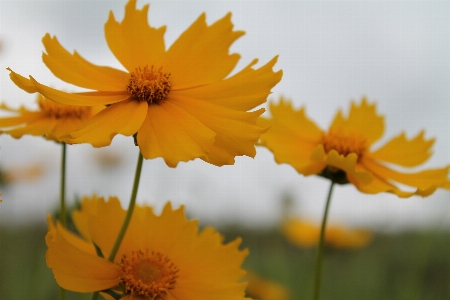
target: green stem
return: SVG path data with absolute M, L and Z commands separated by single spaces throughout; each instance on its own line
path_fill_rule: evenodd
M 137 192 L 138 190 L 143 161 L 143 155 L 139 152 L 138 160 L 136 168 L 134 182 L 133 186 L 130 200 L 127 212 L 121 228 L 117 236 L 116 240 L 110 253 L 108 257 L 108 261 L 113 261 L 118 251 L 132 217 L 136 201 Z M 91 295 L 91 300 L 96 300 L 100 292 L 96 292 Z
M 61 179 L 60 186 L 60 221 L 64 228 L 65 226 L 66 228 L 66 209 L 65 196 L 66 176 L 66 143 L 61 143 L 62 144 L 62 148 L 61 169 L 61 176 L 60 181 Z
M 323 259 L 323 255 L 325 235 L 327 219 L 331 198 L 332 192 L 335 182 L 331 180 L 331 184 L 329 189 L 326 203 L 323 217 L 321 227 L 319 243 L 317 252 L 316 261 L 316 265 L 314 283 L 314 293 L 313 300 L 319 300 L 321 281 L 321 272 Z
M 66 208 L 65 197 L 66 175 L 66 143 L 62 142 L 64 143 L 61 143 L 62 147 L 61 166 L 60 190 L 60 221 L 63 227 L 67 227 L 66 216 Z M 66 291 L 61 287 L 60 286 L 59 295 L 59 300 L 65 300 L 66 298 Z

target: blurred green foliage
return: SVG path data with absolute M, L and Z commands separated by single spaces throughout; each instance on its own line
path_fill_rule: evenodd
M 412 232 L 397 234 L 378 234 L 370 245 L 363 249 L 351 250 L 340 250 L 327 248 L 323 268 L 323 286 L 321 299 L 372 300 L 386 299 L 407 300 L 429 300 L 450 299 L 450 233 Z M 46 228 L 43 224 L 34 226 L 10 228 L 0 227 L 0 300 L 31 299 L 57 299 L 58 291 L 51 272 L 45 265 L 45 240 Z M 219 230 L 230 240 L 238 236 L 243 238 L 242 246 L 251 249 L 244 266 L 266 278 L 282 283 L 291 290 L 292 300 L 310 299 L 312 292 L 312 277 L 315 259 L 315 249 L 301 249 L 290 244 L 275 229 L 268 231 L 258 231 L 234 227 Z M 68 294 L 68 300 L 89 299 L 89 295 Z

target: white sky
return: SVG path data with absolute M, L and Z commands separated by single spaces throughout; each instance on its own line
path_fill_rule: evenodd
M 386 131 L 384 141 L 405 129 L 409 138 L 425 128 L 427 137 L 436 137 L 433 157 L 422 167 L 441 167 L 450 163 L 450 1 L 169 1 L 150 2 L 149 20 L 152 26 L 167 25 L 166 46 L 170 45 L 202 12 L 206 12 L 209 25 L 231 11 L 235 29 L 247 31 L 232 47 L 230 51 L 240 53 L 242 58 L 236 70 L 240 69 L 257 56 L 263 64 L 277 54 L 280 58 L 275 70 L 283 69 L 284 78 L 273 90 L 272 99 L 284 95 L 291 98 L 297 107 L 306 105 L 308 115 L 323 128 L 327 128 L 338 108 L 348 111 L 350 98 L 359 100 L 363 94 L 377 103 L 379 112 L 385 115 Z M 295 199 L 291 213 L 319 220 L 329 183 L 321 178 L 300 176 L 288 165 L 277 165 L 269 151 L 259 147 L 255 160 L 246 157 L 238 158 L 235 165 L 219 168 L 200 161 L 182 163 L 175 169 L 170 169 L 159 159 L 145 161 L 138 198 L 140 202 L 150 203 L 160 208 L 169 198 L 173 203 L 185 203 L 188 211 L 203 222 L 235 221 L 250 225 L 273 225 L 280 216 L 282 194 L 289 194 Z M 53 77 L 40 60 L 43 49 L 41 39 L 47 32 L 57 36 L 62 45 L 70 51 L 76 50 L 92 63 L 121 68 L 106 45 L 103 33 L 103 26 L 112 8 L 117 20 L 122 20 L 125 1 L 10 1 L 0 0 L 0 38 L 3 47 L 0 58 L 0 100 L 13 106 L 25 105 L 31 107 L 35 97 L 20 90 L 9 79 L 8 67 L 23 75 L 31 74 L 40 82 L 59 88 L 75 89 Z M 427 225 L 450 227 L 450 191 L 439 191 L 429 198 L 400 199 L 391 195 L 364 195 L 349 185 L 335 188 L 330 215 L 330 221 L 390 229 Z M 25 137 L 17 141 L 3 134 L 0 138 L 0 167 L 9 168 L 38 160 L 46 164 L 46 177 L 38 182 L 17 184 L 5 190 L 0 208 L 0 224 L 15 220 L 43 220 L 50 209 L 57 207 L 60 146 L 37 137 Z M 117 195 L 128 204 L 137 153 L 131 139 L 117 136 L 109 148 L 95 149 L 88 145 L 69 146 L 67 195 L 89 195 L 95 192 L 102 196 Z M 103 151 L 120 154 L 125 158 L 119 168 L 101 172 L 92 158 Z M 148 2 L 138 1 L 138 9 Z

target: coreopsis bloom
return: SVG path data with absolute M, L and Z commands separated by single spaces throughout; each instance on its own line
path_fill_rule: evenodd
M 360 104 L 352 103 L 349 115 L 345 117 L 339 109 L 328 131 L 321 130 L 315 123 L 306 116 L 304 107 L 296 111 L 289 102 L 282 98 L 278 104 L 270 103 L 271 118 L 261 119 L 260 124 L 271 127 L 261 138 L 261 143 L 273 152 L 276 163 L 287 163 L 294 167 L 299 173 L 305 175 L 320 175 L 342 184 L 350 182 L 361 192 L 373 194 L 383 192 L 393 193 L 400 197 L 408 197 L 414 195 L 428 196 L 440 187 L 449 189 L 450 185 L 448 177 L 449 167 L 434 169 L 413 173 L 404 173 L 395 169 L 393 165 L 406 168 L 415 167 L 426 161 L 430 156 L 434 139 L 426 140 L 423 131 L 410 140 L 403 133 L 393 138 L 377 150 L 372 150 L 371 146 L 382 137 L 384 130 L 384 118 L 376 113 L 375 104 L 370 104 L 364 97 Z M 400 188 L 400 184 L 411 187 L 411 191 Z
M 80 235 L 70 232 L 59 223 L 55 225 L 49 216 L 49 231 L 46 237 L 48 249 L 46 256 L 47 264 L 52 270 L 57 283 L 65 289 L 77 292 L 87 292 L 102 291 L 122 295 L 121 299 L 160 300 L 189 299 L 246 299 L 244 293 L 247 284 L 240 281 L 246 273 L 240 267 L 248 253 L 248 250 L 239 250 L 240 238 L 224 245 L 222 236 L 212 228 L 207 228 L 198 233 L 198 221 L 188 221 L 185 216 L 183 207 L 174 210 L 168 203 L 158 217 L 149 206 L 136 206 L 133 217 L 117 254 L 113 262 L 107 260 L 126 213 L 117 198 L 111 196 L 107 202 L 102 197 L 83 198 L 80 210 L 73 213 L 74 223 Z
M 248 272 L 245 278 L 248 280 L 247 295 L 253 299 L 264 300 L 288 300 L 290 297 L 290 292 L 286 287 L 279 283 L 275 282 L 271 280 L 265 279 L 253 272 Z
M 338 225 L 327 226 L 325 233 L 325 243 L 329 246 L 336 248 L 360 248 L 365 246 L 371 242 L 373 237 L 372 233 L 370 231 L 362 229 L 351 229 Z M 318 245 L 320 236 L 320 225 L 298 218 L 290 218 L 284 222 L 281 228 L 283 235 L 292 243 L 301 247 L 313 247 Z
M 77 53 L 71 54 L 61 46 L 56 38 L 46 34 L 43 41 L 46 51 L 43 55 L 43 61 L 55 76 L 67 82 L 93 91 L 81 93 L 66 93 L 48 87 L 38 82 L 32 76 L 28 79 L 10 70 L 10 77 L 19 87 L 30 93 L 37 92 L 54 101 L 64 104 L 85 106 L 98 105 L 109 106 L 85 125 L 83 129 L 69 135 L 67 143 L 90 143 L 95 147 L 108 146 L 116 133 L 127 136 L 136 135 L 136 141 L 143 156 L 147 159 L 162 157 L 169 166 L 174 167 L 180 162 L 200 158 L 215 165 L 233 164 L 235 156 L 247 155 L 253 158 L 256 153 L 255 144 L 266 129 L 255 124 L 264 110 L 249 111 L 265 102 L 273 86 L 281 80 L 282 71 L 272 72 L 277 56 L 259 69 L 254 69 L 256 59 L 242 70 L 230 76 L 239 59 L 239 54 L 228 54 L 230 45 L 245 32 L 232 30 L 231 13 L 208 27 L 204 13 L 166 50 L 164 39 L 165 27 L 153 28 L 147 22 L 148 4 L 140 10 L 135 8 L 136 0 L 130 0 L 126 6 L 124 20 L 119 24 L 111 11 L 105 26 L 105 35 L 108 46 L 126 71 L 91 64 Z
M 0 118 L 0 133 L 5 133 L 15 138 L 20 138 L 24 135 L 44 136 L 46 139 L 63 142 L 66 135 L 77 130 L 82 126 L 97 113 L 102 110 L 104 106 L 83 107 L 59 104 L 49 100 L 38 94 L 37 100 L 38 110 L 29 110 L 23 107 L 16 109 L 11 108 L 4 104 L 0 104 L 0 109 L 14 115 Z

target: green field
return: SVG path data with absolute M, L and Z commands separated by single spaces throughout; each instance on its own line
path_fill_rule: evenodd
M 396 234 L 376 234 L 372 243 L 363 249 L 353 250 L 338 250 L 327 248 L 324 262 L 322 299 L 365 299 L 428 300 L 450 299 L 450 233 L 421 232 Z M 10 228 L 0 227 L 0 300 L 31 299 L 57 299 L 58 289 L 53 279 L 51 271 L 46 267 L 45 260 L 46 245 L 44 239 L 46 228 L 42 225 L 24 227 Z M 243 237 L 243 247 L 250 248 L 250 254 L 245 263 L 245 268 L 251 269 L 264 277 L 282 283 L 290 289 L 293 300 L 300 299 L 310 299 L 312 292 L 312 274 L 315 258 L 315 249 L 300 249 L 290 244 L 275 230 L 267 231 L 243 230 L 236 227 L 220 229 L 229 241 L 237 236 Z M 89 299 L 89 295 L 80 295 L 70 294 L 68 299 Z

